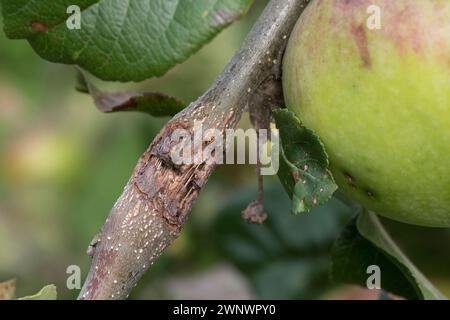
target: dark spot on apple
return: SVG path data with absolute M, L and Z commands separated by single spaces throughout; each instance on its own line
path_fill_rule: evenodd
M 360 53 L 363 62 L 363 66 L 367 68 L 370 68 L 372 64 L 371 56 L 369 51 L 368 44 L 368 40 L 365 28 L 363 24 L 359 24 L 361 25 L 355 26 L 355 25 L 351 27 L 351 32 L 354 37 Z
M 365 190 L 366 195 L 370 198 L 373 199 L 375 198 L 375 193 L 371 190 L 367 190 L 369 189 Z
M 40 22 L 36 21 L 35 21 L 31 23 L 31 27 L 35 30 L 39 32 L 44 32 L 48 31 L 48 27 L 44 24 Z
M 343 171 L 343 174 L 345 178 L 350 186 L 355 188 L 356 186 L 354 177 L 348 172 L 347 171 Z

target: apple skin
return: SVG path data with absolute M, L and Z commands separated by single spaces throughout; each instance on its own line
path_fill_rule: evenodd
M 297 23 L 289 41 L 283 64 L 283 88 L 287 107 L 296 113 L 304 124 L 317 132 L 324 144 L 330 157 L 330 168 L 341 191 L 367 208 L 383 216 L 406 223 L 434 227 L 450 227 L 450 0 L 318 0 L 311 2 Z M 367 20 L 370 16 L 366 8 L 376 4 L 381 10 L 381 29 L 368 29 Z

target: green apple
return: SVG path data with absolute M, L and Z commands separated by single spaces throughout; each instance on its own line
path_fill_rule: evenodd
M 319 0 L 311 2 L 297 23 L 289 41 L 283 64 L 283 87 L 287 106 L 296 113 L 305 125 L 315 130 L 321 138 L 329 154 L 331 170 L 342 192 L 378 214 L 410 224 L 438 227 L 450 227 L 450 0 Z

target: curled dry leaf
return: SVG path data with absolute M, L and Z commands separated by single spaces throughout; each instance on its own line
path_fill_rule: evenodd
M 78 76 L 77 90 L 81 92 L 91 94 L 95 104 L 100 111 L 107 113 L 127 111 L 143 112 L 155 117 L 159 117 L 172 116 L 183 110 L 186 105 L 184 102 L 178 99 L 161 93 L 149 92 L 140 94 L 132 92 L 104 92 L 99 89 L 87 79 L 83 72 L 79 71 Z

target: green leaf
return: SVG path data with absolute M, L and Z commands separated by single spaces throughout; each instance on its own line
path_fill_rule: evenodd
M 152 116 L 157 117 L 173 116 L 182 110 L 186 105 L 184 102 L 161 93 L 145 93 L 141 94 L 130 92 L 104 92 L 100 90 L 85 77 L 82 72 L 78 72 L 78 77 L 77 90 L 91 95 L 97 108 L 102 112 L 108 113 L 128 111 L 141 112 L 146 113 Z
M 361 210 L 359 216 L 352 221 L 338 239 L 333 247 L 331 275 L 335 281 L 357 284 L 365 287 L 367 279 L 371 275 L 366 272 L 368 267 L 372 265 L 378 266 L 381 271 L 381 285 L 384 290 L 391 292 L 399 296 L 409 299 L 431 299 L 436 300 L 446 299 L 425 277 L 412 263 L 398 247 L 389 235 L 378 218 L 374 213 L 369 213 Z
M 16 280 L 14 279 L 8 281 L 0 283 L 0 300 L 10 300 L 14 299 L 15 295 L 16 285 Z
M 1 0 L 2 10 L 3 10 L 4 30 L 7 36 L 12 39 L 22 39 L 31 37 L 39 33 L 40 27 L 44 29 L 50 29 L 58 25 L 65 23 L 69 16 L 67 13 L 67 8 L 72 5 L 77 5 L 83 10 L 100 1 L 98 0 L 16 0 L 12 1 L 8 0 Z
M 324 147 L 319 138 L 313 131 L 303 126 L 298 118 L 290 111 L 283 109 L 274 112 L 274 116 L 277 127 L 279 130 L 282 146 L 281 150 L 280 167 L 278 173 L 279 178 L 292 200 L 292 212 L 296 214 L 308 212 L 314 207 L 326 203 L 337 189 L 337 187 L 331 174 L 328 169 L 328 157 Z
M 1 0 L 6 34 L 11 38 L 27 39 L 38 54 L 49 61 L 77 65 L 104 80 L 139 81 L 155 76 L 161 76 L 178 63 L 182 62 L 199 49 L 223 29 L 241 16 L 247 11 L 253 0 L 143 0 L 137 1 L 121 0 Z M 66 12 L 69 5 L 78 5 L 82 9 L 80 29 L 71 30 L 65 25 L 69 16 Z
M 57 298 L 57 293 L 56 286 L 54 285 L 47 285 L 38 292 L 37 294 L 20 298 L 17 300 L 56 300 Z
M 210 240 L 217 246 L 216 251 L 221 253 L 249 278 L 259 298 L 266 299 L 311 299 L 318 298 L 333 286 L 328 277 L 330 249 L 334 241 L 351 217 L 353 211 L 336 199 L 332 199 L 324 205 L 313 209 L 313 214 L 296 216 L 286 214 L 290 209 L 290 200 L 280 185 L 267 189 L 265 199 L 265 207 L 268 217 L 263 225 L 253 225 L 244 222 L 238 213 L 253 199 L 254 191 L 240 190 L 233 195 L 227 197 L 227 204 L 219 213 L 213 224 Z

